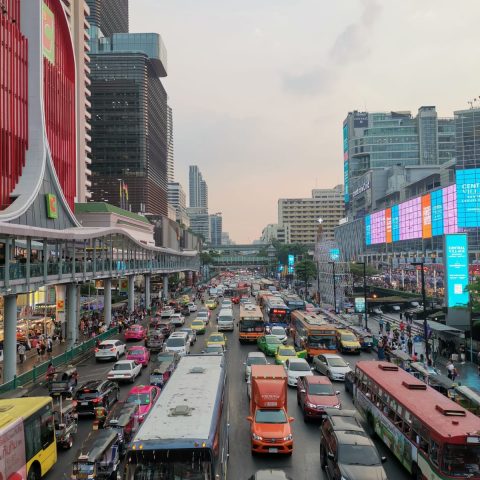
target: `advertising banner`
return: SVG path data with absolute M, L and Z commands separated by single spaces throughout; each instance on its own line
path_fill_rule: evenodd
M 288 272 L 289 274 L 293 274 L 294 272 L 294 268 L 295 258 L 293 254 L 289 254 L 288 257 Z
M 340 250 L 337 248 L 333 249 L 330 249 L 329 255 L 330 253 L 330 259 L 333 261 L 338 261 L 340 258 Z
M 392 241 L 395 242 L 399 240 L 400 238 L 400 229 L 399 214 L 399 210 L 398 205 L 394 205 L 396 206 L 391 207 L 391 214 L 392 236 Z
M 350 198 L 349 193 L 349 142 L 348 138 L 349 134 L 348 128 L 348 124 L 345 123 L 343 127 L 343 141 L 344 163 L 344 203 L 348 203 Z
M 385 210 L 385 221 L 386 239 L 385 237 L 386 243 L 392 243 L 392 213 L 390 208 L 389 208 Z
M 368 112 L 355 112 L 354 114 L 354 118 L 353 122 L 354 124 L 354 128 L 367 128 L 368 126 Z
M 457 215 L 458 227 L 468 228 L 469 227 L 476 227 L 480 226 L 480 168 L 473 168 L 475 169 L 456 170 L 457 202 Z
M 431 201 L 430 194 L 427 194 L 421 197 L 422 222 L 422 238 L 426 239 L 427 238 L 431 238 L 432 234 L 432 226 L 431 205 Z
M 449 234 L 444 236 L 444 251 L 445 273 L 447 300 L 447 307 L 467 307 L 469 300 L 469 295 L 465 288 L 467 287 L 469 278 L 468 261 L 468 239 L 467 234 Z
M 365 240 L 367 247 L 369 244 L 370 246 L 372 242 L 371 239 L 371 217 L 372 216 L 368 215 L 365 218 L 365 236 L 366 236 Z
M 0 430 L 0 479 L 10 480 L 27 478 L 26 473 L 26 463 L 25 452 L 26 448 L 25 441 L 25 435 L 23 425 L 23 419 L 19 419 L 12 423 L 9 423 Z
M 358 313 L 365 313 L 365 299 L 362 297 L 356 297 L 355 300 L 355 312 Z
M 66 322 L 65 313 L 65 307 L 66 289 L 66 285 L 55 285 L 56 311 L 56 320 L 62 323 Z
M 43 55 L 50 63 L 55 64 L 55 18 L 53 13 L 47 5 L 44 2 L 42 5 L 42 45 Z
M 438 190 L 430 193 L 431 200 L 431 216 L 432 232 L 432 236 L 443 235 L 444 231 L 443 224 L 443 199 L 442 190 Z

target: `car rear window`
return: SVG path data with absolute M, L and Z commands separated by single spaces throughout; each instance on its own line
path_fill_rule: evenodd
M 115 364 L 113 368 L 113 370 L 117 371 L 128 370 L 132 369 L 132 367 L 130 363 L 122 363 L 120 364 Z
M 100 349 L 109 349 L 114 347 L 116 345 L 109 343 L 110 344 L 105 344 L 101 343 L 98 347 Z
M 85 391 L 79 391 L 77 394 L 78 399 L 87 400 L 94 399 L 98 397 L 99 393 L 98 391 L 91 391 L 91 390 L 87 392 Z

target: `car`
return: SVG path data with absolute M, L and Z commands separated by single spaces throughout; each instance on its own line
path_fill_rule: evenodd
M 205 306 L 210 310 L 214 310 L 218 305 L 218 303 L 216 299 L 214 298 L 210 298 L 205 302 Z
M 320 463 L 322 470 L 326 471 L 329 479 L 382 480 L 387 480 L 387 476 L 381 463 L 386 462 L 386 456 L 381 458 L 371 438 L 365 431 L 354 410 L 346 411 L 334 409 L 329 409 L 320 429 Z
M 349 365 L 340 355 L 334 354 L 321 354 L 313 357 L 313 366 L 316 371 L 326 376 L 332 380 L 344 381 L 346 374 L 352 370 Z
M 371 312 L 376 315 L 382 315 L 383 313 L 383 312 L 380 307 L 377 307 L 373 308 Z
M 140 364 L 144 367 L 146 367 L 150 360 L 150 352 L 147 347 L 141 346 L 132 346 L 128 348 L 126 354 L 126 360 L 132 360 Z
M 221 304 L 221 309 L 228 308 L 230 308 L 230 310 L 233 306 L 233 304 L 231 300 L 229 299 L 224 299 Z
M 113 368 L 107 373 L 107 379 L 114 381 L 128 381 L 133 383 L 138 376 L 141 375 L 142 365 L 137 363 L 132 360 L 120 360 L 114 364 Z
M 281 365 L 283 365 L 287 359 L 292 358 L 297 358 L 297 353 L 294 347 L 291 346 L 279 345 L 276 352 L 275 357 L 275 363 Z
M 265 354 L 262 352 L 253 351 L 248 353 L 246 360 L 244 363 L 245 367 L 245 382 L 249 380 L 251 373 L 251 365 L 265 365 L 268 363 Z
M 95 349 L 95 359 L 97 362 L 101 360 L 119 360 L 120 356 L 125 354 L 126 349 L 126 345 L 118 340 L 104 340 L 98 344 L 98 345 Z
M 90 381 L 83 383 L 77 390 L 74 397 L 76 413 L 80 415 L 85 414 L 95 415 L 95 408 L 101 406 L 105 407 L 108 411 L 113 404 L 118 401 L 120 394 L 119 386 L 114 382 L 107 380 L 90 380 Z
M 297 387 L 297 382 L 299 377 L 308 376 L 313 376 L 312 369 L 308 363 L 305 359 L 297 358 L 290 358 L 285 361 L 284 366 L 285 370 L 287 374 L 287 384 L 290 386 Z
M 242 297 L 241 299 L 240 297 L 239 303 L 243 305 L 247 304 L 251 304 L 251 301 L 249 297 Z
M 269 335 L 272 335 L 277 337 L 281 342 L 281 343 L 286 344 L 287 342 L 287 336 L 285 328 L 284 328 L 280 326 L 272 326 L 270 330 Z
M 192 328 L 184 327 L 180 329 L 177 331 L 182 332 L 186 332 L 188 335 L 190 346 L 193 346 L 196 341 L 197 337 L 196 336 L 196 330 L 195 330 Z
M 311 418 L 316 419 L 321 419 L 326 413 L 326 408 L 341 408 L 341 403 L 339 399 L 340 391 L 335 391 L 331 382 L 326 376 L 312 375 L 299 378 L 297 384 L 297 402 L 303 412 L 304 420 L 306 421 Z
M 226 352 L 222 345 L 218 344 L 212 344 L 205 346 L 201 353 L 204 354 L 218 355 L 222 355 Z
M 129 327 L 125 330 L 124 337 L 125 341 L 134 340 L 142 340 L 146 337 L 146 333 L 145 329 L 142 325 L 134 324 Z
M 168 381 L 171 375 L 175 369 L 181 357 L 178 353 L 174 352 L 161 352 L 154 358 L 150 370 L 150 384 L 158 387 L 163 388 Z
M 205 334 L 206 330 L 205 328 L 205 324 L 203 320 L 197 318 L 191 322 L 191 329 L 195 331 L 197 335 L 201 335 Z
M 195 312 L 197 311 L 197 307 L 195 303 L 190 302 L 190 303 L 187 304 L 188 307 L 190 312 Z
M 170 306 L 167 306 L 163 308 L 160 313 L 160 317 L 166 319 L 170 318 L 174 313 L 174 308 Z
M 196 319 L 201 319 L 207 326 L 209 323 L 209 322 L 211 314 L 209 310 L 201 309 L 203 310 L 199 310 L 197 313 Z
M 360 354 L 361 350 L 361 345 L 359 340 L 355 334 L 351 331 L 347 329 L 337 329 L 337 343 L 339 351 L 343 353 L 353 353 Z
M 248 480 L 294 480 L 289 476 L 282 470 L 276 469 L 261 469 L 263 470 L 258 470 L 255 474 L 249 477 Z
M 276 336 L 270 335 L 264 335 L 257 338 L 257 345 L 260 350 L 264 352 L 268 356 L 275 356 L 277 349 L 283 343 Z
M 240 297 L 238 296 L 232 296 L 231 299 L 232 303 L 235 304 L 239 304 L 240 302 Z
M 184 317 L 190 316 L 190 311 L 188 307 L 188 305 L 182 305 L 180 312 Z
M 144 422 L 143 421 L 157 400 L 161 390 L 157 386 L 147 385 L 139 385 L 132 388 L 129 392 L 126 401 L 126 403 L 134 404 L 140 406 L 135 416 L 138 418 L 139 422 Z
M 215 333 L 211 333 L 207 339 L 206 346 L 213 345 L 221 345 L 225 350 L 227 346 L 227 339 L 226 337 L 223 333 L 219 332 L 213 332 Z
M 183 326 L 185 322 L 185 317 L 180 313 L 174 313 L 170 318 L 170 322 L 174 327 Z
M 165 343 L 164 350 L 170 352 L 176 352 L 180 355 L 185 355 L 190 353 L 190 343 L 188 333 L 179 331 L 173 333 Z

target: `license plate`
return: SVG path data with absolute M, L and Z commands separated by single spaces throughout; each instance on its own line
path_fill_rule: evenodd
M 81 402 L 81 405 L 84 406 L 88 406 L 89 403 L 87 402 Z
M 269 453 L 278 453 L 278 448 L 270 448 L 268 449 Z

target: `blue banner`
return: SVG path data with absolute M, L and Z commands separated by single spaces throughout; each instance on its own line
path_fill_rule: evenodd
M 340 250 L 336 248 L 334 249 L 330 249 L 330 259 L 333 261 L 338 261 L 340 258 Z
M 392 234 L 392 241 L 395 242 L 400 240 L 400 230 L 399 209 L 399 205 L 395 205 L 391 207 L 391 212 Z
M 480 168 L 472 168 L 474 169 L 456 170 L 457 214 L 458 227 L 462 228 L 475 227 L 480 227 Z
M 447 307 L 467 307 L 469 300 L 469 295 L 465 288 L 467 287 L 469 278 L 468 259 L 468 239 L 467 234 L 447 234 L 445 238 L 444 256 L 446 275 Z
M 370 215 L 367 215 L 365 218 L 365 237 L 366 245 L 371 245 L 371 220 Z
M 444 231 L 443 208 L 443 190 L 438 190 L 431 192 L 431 208 L 432 236 L 443 235 Z

